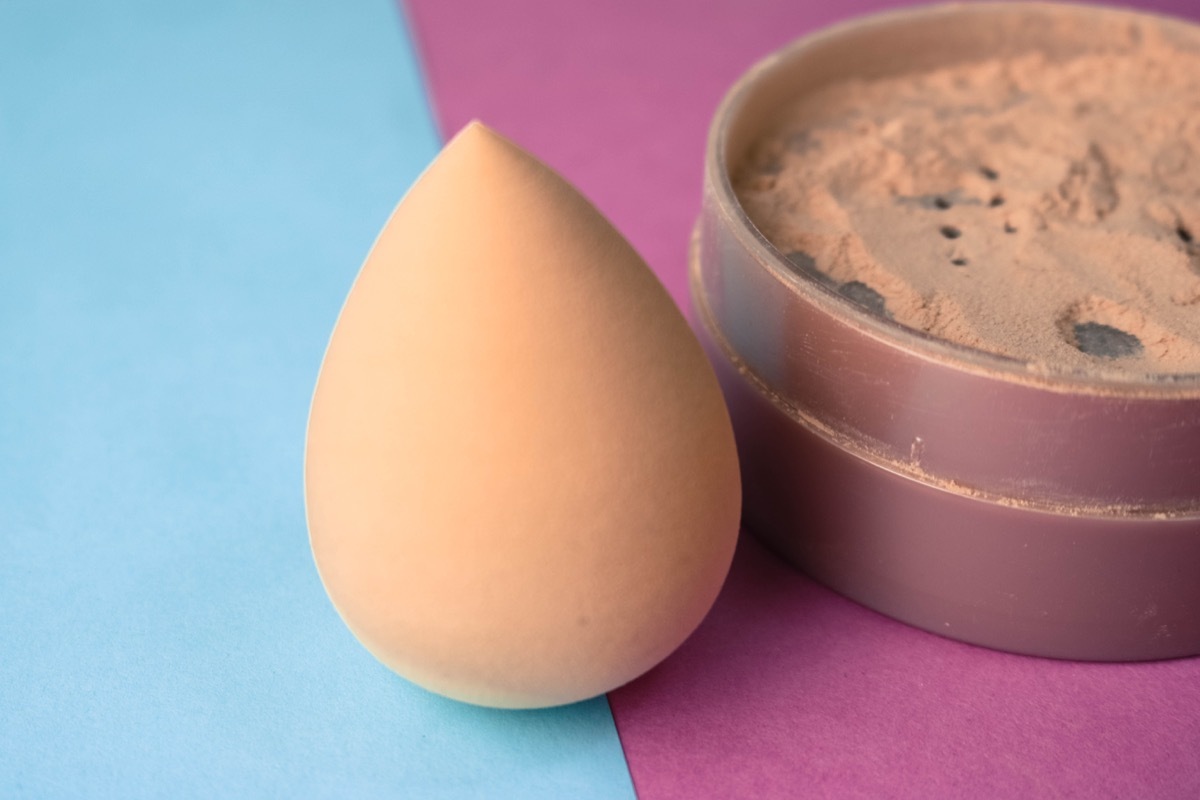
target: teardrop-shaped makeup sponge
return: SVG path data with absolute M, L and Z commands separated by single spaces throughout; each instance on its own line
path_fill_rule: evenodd
M 729 567 L 738 530 L 741 492 L 733 435 L 718 383 L 699 345 L 663 287 L 620 234 L 566 181 L 526 152 L 477 122 L 455 137 L 400 203 L 376 242 L 341 312 L 323 363 L 312 403 L 306 454 L 306 500 L 312 549 L 324 586 L 349 628 L 376 657 L 404 677 L 435 692 L 477 704 L 506 707 L 548 707 L 595 696 L 635 678 L 665 657 L 694 630 L 713 602 Z

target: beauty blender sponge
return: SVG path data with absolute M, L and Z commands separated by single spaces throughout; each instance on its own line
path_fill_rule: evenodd
M 497 707 L 550 707 L 598 695 L 635 678 L 667 656 L 696 628 L 716 597 L 731 562 L 739 525 L 741 488 L 730 420 L 713 371 L 686 322 L 644 262 L 595 208 L 553 170 L 480 123 L 471 123 L 451 141 L 396 208 L 358 275 L 332 334 L 313 397 L 307 437 L 305 487 L 311 545 L 322 582 L 349 629 L 379 660 L 410 681 L 452 698 Z

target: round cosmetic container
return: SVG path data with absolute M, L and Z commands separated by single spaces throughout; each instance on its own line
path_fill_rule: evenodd
M 858 20 L 806 37 L 759 63 L 734 86 L 717 111 L 707 146 L 703 207 L 691 251 L 691 290 L 701 336 L 718 371 L 735 426 L 743 472 L 745 526 L 773 550 L 828 587 L 884 614 L 946 637 L 1019 653 L 1084 660 L 1147 660 L 1200 654 L 1200 374 L 1135 377 L 1031 369 L 1025 362 L 940 340 L 871 312 L 789 261 L 759 232 L 740 206 L 730 178 L 788 101 L 836 81 L 911 73 L 986 58 L 1009 58 L 1036 50 L 1061 60 L 1154 27 L 1180 47 L 1200 49 L 1197 27 L 1153 15 L 1075 5 L 1003 3 L 927 7 Z

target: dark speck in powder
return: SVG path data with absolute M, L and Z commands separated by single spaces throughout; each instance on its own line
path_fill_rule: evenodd
M 1088 321 L 1074 325 L 1075 346 L 1085 354 L 1100 358 L 1113 359 L 1140 355 L 1143 351 L 1143 345 L 1136 336 L 1106 324 Z
M 924 209 L 943 211 L 952 208 L 955 204 L 977 202 L 976 200 L 964 199 L 956 189 L 950 193 L 912 196 L 901 196 L 897 198 L 901 204 L 915 204 Z
M 838 288 L 838 293 L 875 314 L 890 319 L 891 315 L 887 309 L 884 297 L 871 287 L 860 281 L 850 281 Z
M 784 256 L 795 269 L 797 273 L 824 285 L 831 287 L 835 285 L 833 280 L 827 275 L 819 270 L 813 257 L 802 251 L 792 251 Z

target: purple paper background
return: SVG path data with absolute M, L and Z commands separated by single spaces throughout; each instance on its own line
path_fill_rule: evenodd
M 1200 797 L 1200 659 L 1137 665 L 1081 664 L 1012 656 L 945 640 L 889 620 L 813 584 L 744 536 L 728 585 L 702 627 L 667 663 L 609 697 L 637 791 L 642 798 L 757 797 Z M 716 3 L 559 0 L 406 0 L 444 135 L 477 116 L 517 140 L 577 184 L 635 245 L 686 310 L 686 243 L 699 206 L 704 139 L 712 113 L 724 90 L 754 61 L 787 41 L 838 19 L 907 3 L 858 0 L 836 4 L 760 0 Z M 1195 0 L 1161 0 L 1132 6 L 1200 18 Z

